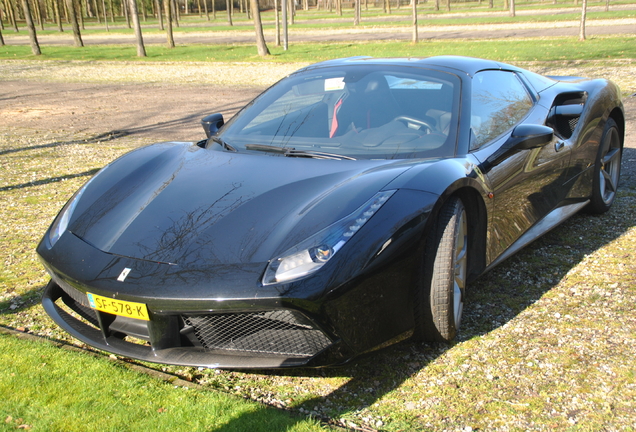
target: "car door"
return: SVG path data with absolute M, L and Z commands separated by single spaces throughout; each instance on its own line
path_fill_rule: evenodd
M 490 185 L 495 207 L 490 222 L 489 237 L 488 262 L 492 262 L 534 225 L 554 209 L 565 197 L 565 182 L 570 154 L 569 147 L 563 147 L 556 137 L 549 144 L 536 148 L 511 153 L 502 161 L 488 168 L 484 174 Z M 488 70 L 476 73 L 472 80 L 471 97 L 471 148 L 478 159 L 483 162 L 506 143 L 515 127 L 520 124 L 544 124 L 548 110 L 536 104 L 533 95 L 514 72 L 498 70 Z

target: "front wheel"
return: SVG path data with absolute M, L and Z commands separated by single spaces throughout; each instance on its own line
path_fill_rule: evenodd
M 615 198 L 619 181 L 622 153 L 622 144 L 618 127 L 613 119 L 609 118 L 606 124 L 601 141 L 595 162 L 592 194 L 588 210 L 592 213 L 600 214 L 609 210 Z
M 415 294 L 415 338 L 420 340 L 449 342 L 455 338 L 461 322 L 465 296 L 468 261 L 468 233 L 467 214 L 461 199 L 453 197 L 445 203 L 433 228 L 426 241 L 425 249 Z

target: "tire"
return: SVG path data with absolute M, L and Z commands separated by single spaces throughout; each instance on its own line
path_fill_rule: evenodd
M 465 296 L 468 261 L 468 233 L 467 214 L 461 199 L 452 196 L 443 206 L 431 232 L 427 237 L 415 293 L 415 339 L 428 341 L 449 342 L 456 337 L 461 321 Z
M 619 130 L 617 125 L 614 120 L 610 118 L 606 123 L 595 162 L 594 170 L 593 187 L 591 199 L 587 209 L 590 213 L 599 214 L 603 213 L 609 210 L 615 198 L 619 181 L 622 155 L 622 144 Z

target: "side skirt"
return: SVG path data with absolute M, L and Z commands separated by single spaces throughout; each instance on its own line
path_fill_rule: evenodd
M 521 249 L 548 232 L 572 216 L 589 203 L 589 200 L 559 207 L 551 212 L 524 234 L 515 242 L 502 254 L 487 267 L 485 271 L 488 271 L 502 262 L 517 252 Z

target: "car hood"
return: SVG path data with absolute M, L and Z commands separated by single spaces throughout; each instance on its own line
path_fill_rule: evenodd
M 192 262 L 215 264 L 231 264 L 265 262 L 355 210 L 385 186 L 412 166 L 413 162 L 325 160 L 227 152 L 200 148 L 188 143 L 162 143 L 132 152 L 111 164 L 90 182 L 76 206 L 68 229 L 88 243 L 105 252 L 138 259 L 183 265 Z

